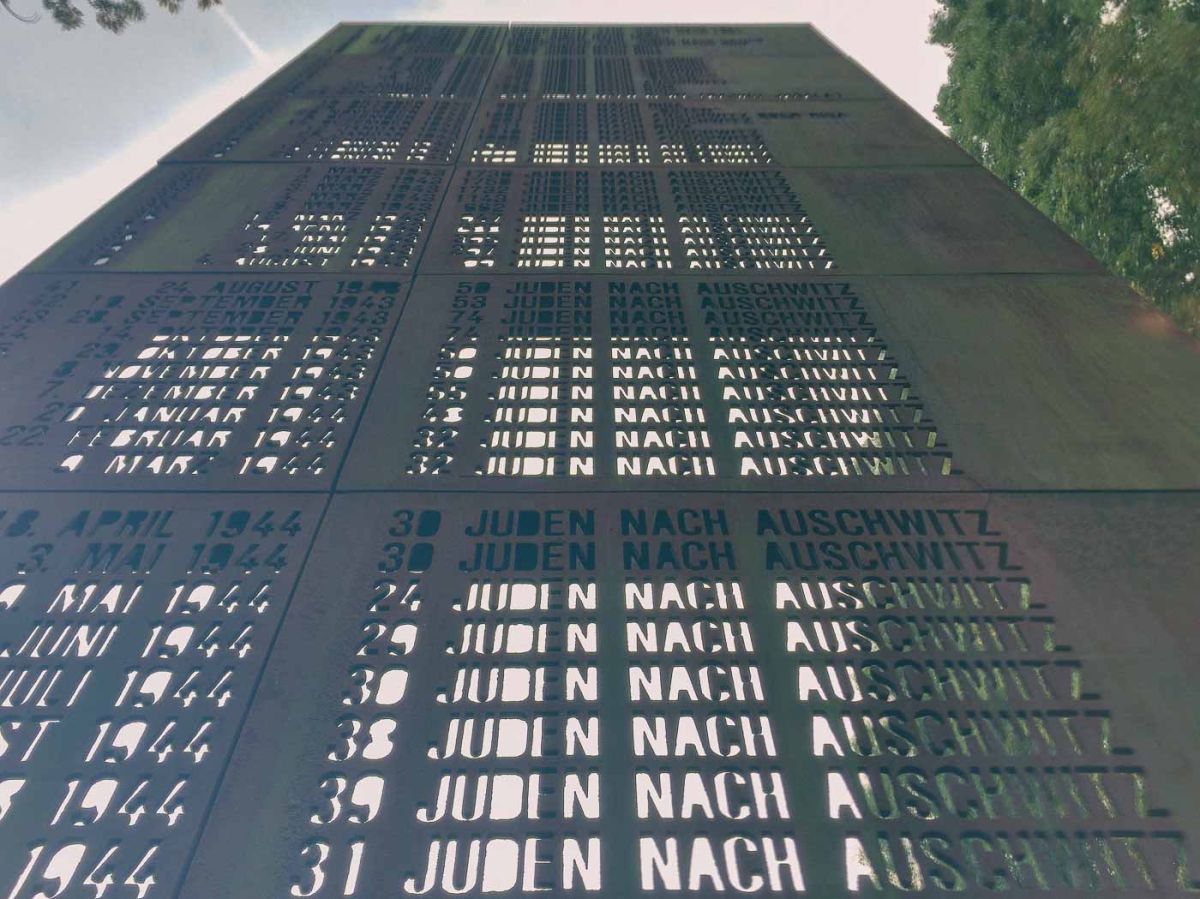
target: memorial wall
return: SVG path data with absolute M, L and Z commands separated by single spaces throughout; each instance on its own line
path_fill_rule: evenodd
M 1058 230 L 808 26 L 558 26 L 342 24 L 190 139 L 0 290 L 0 899 L 550 896 L 1152 895 L 1200 892 L 1196 586 L 1200 581 L 1200 354 Z

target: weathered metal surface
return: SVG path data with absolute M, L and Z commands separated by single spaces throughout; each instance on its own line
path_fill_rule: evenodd
M 803 196 L 795 189 L 793 174 L 781 169 L 715 167 L 629 170 L 581 166 L 576 147 L 568 141 L 548 148 L 562 164 L 533 167 L 462 167 L 457 170 L 430 240 L 430 250 L 422 268 L 424 274 L 528 273 L 602 274 L 617 269 L 686 272 L 757 270 L 761 272 L 825 273 L 839 264 L 822 237 L 821 224 L 808 216 Z
M 183 503 L 176 494 L 17 494 L 0 496 L 0 832 L 0 883 L 6 896 L 173 895 L 177 891 L 216 793 L 326 503 L 325 496 L 239 493 L 192 495 Z
M 356 488 L 572 490 L 664 488 L 759 490 L 773 484 L 816 490 L 846 489 L 847 481 L 870 490 L 963 485 L 934 416 L 875 325 L 875 312 L 851 282 L 834 278 L 672 277 L 557 277 L 533 274 L 484 278 L 423 277 L 417 281 L 340 485 Z
M 0 899 L 233 899 L 444 896 L 972 895 L 1145 895 L 1199 890 L 1195 680 L 1200 355 L 1061 233 L 807 26 L 533 26 L 354 24 L 337 27 L 0 289 L 0 601 Z
M 324 97 L 265 98 L 237 105 L 167 157 L 174 161 L 296 161 L 361 160 L 416 164 L 444 164 L 456 161 L 452 152 L 462 145 L 464 161 L 482 165 L 529 165 L 552 161 L 562 144 L 571 144 L 566 156 L 617 170 L 696 164 L 741 167 L 929 164 L 972 165 L 971 159 L 928 124 L 888 101 L 790 103 L 717 100 L 633 99 L 615 89 L 600 99 L 517 99 L 497 101 L 483 109 L 465 142 L 463 132 L 474 101 L 437 98 L 348 95 Z
M 199 899 L 218 880 L 236 895 L 326 894 L 399 895 L 547 891 L 556 895 L 719 895 L 741 882 L 750 892 L 828 895 L 951 888 L 980 896 L 1004 887 L 1063 896 L 1170 891 L 1196 882 L 1170 812 L 1196 783 L 1144 767 L 1140 746 L 1196 728 L 1197 715 L 1143 674 L 1116 709 L 1094 679 L 1111 661 L 1145 663 L 1147 646 L 1109 617 L 1138 603 L 1136 578 L 1077 580 L 1045 554 L 1032 566 L 1025 550 L 1045 533 L 1021 524 L 1017 500 L 999 514 L 984 495 L 818 497 L 644 492 L 597 497 L 379 494 L 336 497 L 280 639 L 276 657 L 305 661 L 269 671 L 183 895 Z M 1147 522 L 1101 503 L 1105 517 L 1045 500 L 1041 508 L 1060 518 L 1057 541 L 1104 550 Z M 1124 722 L 1123 711 L 1151 697 L 1183 712 L 1186 721 L 1141 730 Z M 1179 566 L 1181 540 L 1150 556 L 1175 597 L 1198 572 L 1194 557 Z M 1076 622 L 1096 641 L 1097 653 L 1076 641 Z M 1172 523 L 1196 527 L 1193 502 Z M 1186 746 L 1156 756 L 1185 762 Z
M 0 376 L 5 386 L 0 398 L 4 428 L 0 438 L 0 488 L 201 490 L 238 489 L 328 489 L 343 458 L 409 290 L 408 279 L 353 275 L 340 279 L 291 271 L 242 275 L 20 275 L 0 291 L 9 313 L 0 325 Z
M 565 99 L 615 95 L 665 99 L 692 97 L 701 99 L 806 101 L 876 99 L 887 96 L 881 87 L 850 61 L 835 55 L 803 59 L 786 56 L 698 56 L 597 56 L 592 59 L 564 56 L 500 56 L 487 86 L 488 99 L 555 98 Z
M 480 112 L 462 161 L 490 165 L 532 165 L 551 158 L 553 149 L 568 144 L 567 157 L 617 170 L 638 169 L 650 166 L 711 165 L 722 167 L 791 167 L 904 164 L 913 161 L 968 165 L 972 162 L 961 150 L 945 141 L 933 128 L 887 101 L 811 101 L 807 103 L 685 99 L 635 100 L 616 87 L 608 91 L 596 90 L 604 99 L 513 99 L 494 102 Z
M 977 484 L 996 489 L 1195 489 L 1200 487 L 1200 397 L 1193 387 L 1200 358 L 1197 344 L 1171 327 L 1163 314 L 1151 310 L 1116 278 L 1076 274 L 1067 276 L 944 276 L 861 279 L 864 302 L 877 311 L 880 333 L 906 365 L 961 467 Z
M 169 165 L 155 168 L 31 264 L 31 271 L 71 271 L 268 272 L 412 272 L 444 189 L 444 169 L 437 167 L 396 167 L 361 161 L 291 165 L 219 164 Z
M 826 57 L 838 51 L 809 25 L 736 25 L 716 24 L 631 26 L 627 25 L 514 24 L 501 50 L 501 55 L 514 57 L 539 55 L 584 57 L 605 56 L 736 56 L 763 55 L 801 58 Z
M 474 102 L 465 100 L 363 96 L 352 96 L 266 98 L 243 104 L 201 131 L 168 157 L 172 161 L 213 161 L 218 159 L 260 161 L 392 162 L 405 165 L 443 165 L 454 162 Z
M 776 166 L 607 167 L 595 164 L 586 146 L 577 147 L 565 131 L 563 142 L 546 148 L 557 164 L 538 166 L 461 166 L 450 183 L 421 273 L 519 272 L 522 268 L 550 273 L 601 273 L 622 266 L 692 273 L 745 270 L 819 273 L 834 270 L 856 274 L 1099 272 L 1097 264 L 1051 223 L 977 167 L 783 169 Z M 607 256 L 603 237 L 606 229 L 620 229 L 639 237 L 646 250 L 638 266 Z M 562 245 L 563 253 L 536 255 L 550 242 Z

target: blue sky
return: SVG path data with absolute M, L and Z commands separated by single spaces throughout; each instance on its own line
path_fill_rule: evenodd
M 652 0 L 500 0 L 226 0 L 222 12 L 201 12 L 188 8 L 176 17 L 168 15 L 152 7 L 148 19 L 116 37 L 93 26 L 64 34 L 49 20 L 26 26 L 0 14 L 0 56 L 6 63 L 0 98 L 0 280 L 4 279 L 154 164 L 156 160 L 340 20 L 563 20 L 636 22 L 805 21 L 812 23 L 921 113 L 931 118 L 936 93 L 946 74 L 945 52 L 924 42 L 936 0 Z M 17 10 L 35 11 L 41 0 L 11 0 Z

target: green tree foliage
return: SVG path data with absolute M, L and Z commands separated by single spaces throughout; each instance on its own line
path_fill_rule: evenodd
M 939 94 L 937 113 L 955 140 L 1064 228 L 1103 262 L 1195 333 L 1200 327 L 1200 0 L 944 0 L 932 23 L 930 39 L 952 53 L 948 81 Z
M 42 0 L 42 5 L 52 20 L 68 31 L 84 25 L 90 15 L 101 28 L 119 34 L 128 25 L 143 20 L 146 15 L 145 6 L 138 0 L 79 0 L 82 4 L 68 0 Z M 25 22 L 37 21 L 41 16 L 18 11 L 15 0 L 0 0 L 0 5 L 15 17 Z M 157 0 L 159 6 L 172 13 L 179 12 L 184 0 Z M 222 0 L 197 0 L 197 6 L 201 9 L 207 9 L 219 4 Z

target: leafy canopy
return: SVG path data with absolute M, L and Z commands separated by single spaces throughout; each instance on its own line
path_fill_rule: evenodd
M 955 140 L 1083 244 L 1089 251 L 1191 330 L 1200 331 L 1200 81 L 1200 0 L 944 0 L 931 25 L 930 41 L 947 47 L 952 56 L 948 76 L 935 110 Z
M 42 0 L 42 5 L 49 14 L 50 18 L 67 31 L 84 25 L 89 12 L 99 27 L 119 34 L 127 25 L 141 21 L 146 17 L 146 9 L 140 0 L 80 0 L 83 6 L 72 0 Z M 22 13 L 14 5 L 14 0 L 0 0 L 0 5 L 15 17 L 25 22 L 38 21 L 40 15 Z M 157 0 L 158 5 L 172 13 L 177 13 L 183 5 L 183 0 Z M 222 0 L 196 0 L 199 9 L 208 9 L 219 4 Z

